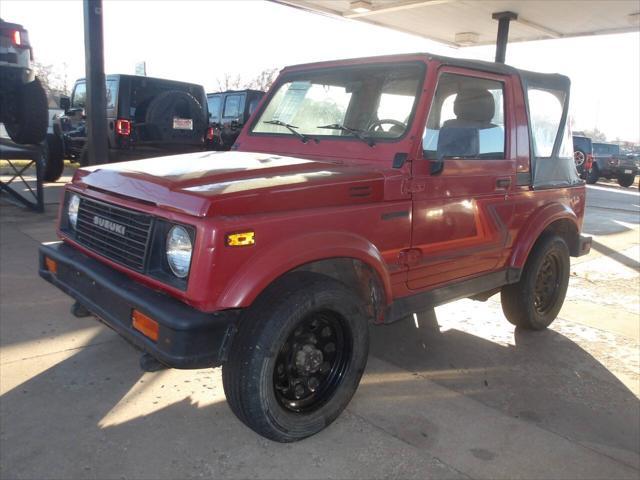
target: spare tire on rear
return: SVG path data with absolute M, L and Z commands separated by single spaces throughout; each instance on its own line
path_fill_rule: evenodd
M 36 78 L 31 82 L 24 84 L 10 96 L 9 107 L 7 112 L 3 112 L 3 119 L 6 130 L 10 137 L 15 143 L 22 144 L 38 144 L 45 140 L 48 126 L 48 102 L 46 92 L 39 79 Z
M 144 135 L 145 140 L 167 143 L 190 144 L 203 144 L 205 131 L 207 127 L 207 121 L 205 109 L 194 96 L 184 91 L 170 90 L 159 94 L 151 101 L 146 109 Z M 174 128 L 174 119 L 179 119 L 191 122 L 192 129 Z

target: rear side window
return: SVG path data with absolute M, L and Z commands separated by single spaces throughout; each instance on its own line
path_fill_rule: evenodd
M 424 157 L 428 159 L 456 158 L 479 159 L 505 159 L 504 86 L 502 82 L 457 74 L 444 73 L 440 76 L 435 96 L 432 103 L 423 138 Z
M 562 117 L 565 98 L 565 92 L 532 88 L 528 90 L 528 96 L 529 110 L 533 144 L 534 156 L 541 158 L 549 158 L 552 154 Z
M 226 118 L 236 118 L 241 116 L 241 111 L 242 95 L 230 95 L 226 97 L 225 102 L 223 116 Z
M 217 95 L 217 96 L 208 97 L 207 102 L 208 100 L 208 108 L 210 119 L 210 121 L 215 122 L 220 122 L 221 112 L 221 106 L 222 100 L 221 96 Z
M 116 107 L 117 96 L 118 86 L 118 80 L 106 80 L 106 109 L 112 109 Z

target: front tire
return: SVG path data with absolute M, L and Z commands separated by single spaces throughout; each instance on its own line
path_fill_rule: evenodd
M 509 322 L 518 327 L 531 330 L 541 330 L 549 326 L 556 318 L 563 304 L 568 286 L 570 263 L 568 247 L 564 239 L 556 235 L 545 235 L 538 240 L 527 260 L 519 282 L 503 287 L 501 291 L 501 302 L 503 311 Z
M 224 390 L 231 409 L 242 422 L 264 437 L 280 442 L 297 441 L 319 432 L 333 422 L 344 409 L 355 392 L 365 368 L 368 354 L 368 321 L 359 297 L 344 284 L 323 275 L 304 272 L 297 272 L 289 275 L 266 291 L 243 316 L 227 362 L 222 371 Z
M 629 174 L 624 174 L 620 176 L 619 176 L 617 180 L 618 184 L 622 187 L 627 188 L 633 184 L 635 180 L 635 175 Z

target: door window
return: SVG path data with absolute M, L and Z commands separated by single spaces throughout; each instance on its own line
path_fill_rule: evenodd
M 505 159 L 504 86 L 502 82 L 457 74 L 445 73 L 440 76 L 423 137 L 423 145 L 424 157 L 428 159 L 458 158 L 463 159 Z
M 85 108 L 86 102 L 86 83 L 77 83 L 74 89 L 72 97 L 72 108 Z
M 242 95 L 230 95 L 226 97 L 223 115 L 226 118 L 237 118 L 241 116 L 241 111 Z

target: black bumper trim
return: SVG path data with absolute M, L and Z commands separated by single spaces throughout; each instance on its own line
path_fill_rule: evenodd
M 240 310 L 228 310 L 211 313 L 201 312 L 175 299 L 144 286 L 123 274 L 61 242 L 41 246 L 39 250 L 39 275 L 72 297 L 94 314 L 104 323 L 139 348 L 147 352 L 169 367 L 186 369 L 218 366 L 225 361 L 236 329 L 236 323 Z M 131 327 L 131 311 L 134 307 L 158 322 L 159 326 L 159 337 L 157 343 L 149 339 Z M 50 272 L 45 265 L 45 256 L 57 261 L 57 274 Z
M 580 234 L 579 238 L 577 255 L 574 256 L 578 257 L 583 256 L 589 254 L 591 249 L 592 243 L 592 237 Z

